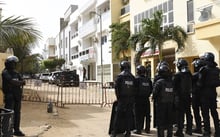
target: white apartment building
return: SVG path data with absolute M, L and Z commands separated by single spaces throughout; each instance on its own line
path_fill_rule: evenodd
M 139 31 L 142 19 L 147 18 L 151 18 L 154 12 L 158 10 L 162 10 L 164 14 L 164 22 L 163 26 L 175 26 L 177 25 L 183 27 L 188 34 L 189 37 L 186 43 L 185 49 L 181 52 L 177 53 L 175 52 L 177 46 L 175 42 L 171 41 L 164 43 L 163 52 L 164 57 L 170 64 L 178 58 L 184 58 L 190 63 L 201 54 L 207 51 L 214 52 L 216 59 L 215 59 L 219 65 L 220 49 L 220 0 L 206 0 L 202 1 L 198 0 L 183 0 L 179 1 L 169 0 L 124 0 L 86 0 L 82 7 L 72 6 L 65 12 L 65 17 L 61 19 L 60 32 L 55 39 L 57 47 L 55 51 L 58 58 L 65 58 L 66 63 L 63 69 L 76 69 L 82 80 L 83 66 L 87 71 L 87 80 L 102 81 L 102 75 L 103 77 L 103 82 L 113 81 L 115 76 L 119 71 L 118 62 L 114 62 L 113 60 L 111 48 L 111 35 L 109 32 L 109 25 L 116 22 L 130 21 L 130 29 L 133 34 Z M 152 76 L 154 76 L 156 67 L 158 60 L 158 55 L 149 55 L 148 51 L 141 57 L 142 65 L 145 62 L 150 62 L 152 67 Z M 134 52 L 131 52 L 131 65 L 133 62 Z M 134 75 L 135 71 L 134 65 L 132 65 L 132 71 Z M 194 68 L 190 65 L 192 72 Z M 176 69 L 174 65 L 172 69 Z
M 44 58 L 56 58 L 58 54 L 56 54 L 56 45 L 55 38 L 51 37 L 52 38 L 48 38 L 46 41 L 45 47 L 44 50 L 45 54 Z
M 54 38 L 56 43 L 55 51 L 58 58 L 64 58 L 66 62 L 62 69 L 76 70 L 80 77 L 81 82 L 83 79 L 83 68 L 85 68 L 87 73 L 86 74 L 87 80 L 97 81 L 102 82 L 108 82 L 113 81 L 113 67 L 112 63 L 111 42 L 110 43 L 111 36 L 109 33 L 109 26 L 112 22 L 111 21 L 111 17 L 109 0 L 89 0 L 80 7 L 76 5 L 70 5 L 70 6 L 65 13 L 63 18 L 60 19 L 60 31 L 58 35 Z

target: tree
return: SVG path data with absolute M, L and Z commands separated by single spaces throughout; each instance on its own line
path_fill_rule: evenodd
M 130 36 L 130 24 L 129 22 L 125 22 L 123 23 L 114 23 L 110 25 L 110 30 L 111 28 L 110 32 L 112 33 L 112 48 L 114 55 L 115 59 L 120 59 L 120 55 L 122 55 L 122 59 L 125 60 L 123 59 L 127 60 L 128 58 L 129 57 L 125 54 L 129 51 L 130 47 L 130 45 L 128 40 Z
M 19 65 L 21 73 L 22 71 L 22 74 L 24 69 L 23 67 L 23 63 L 26 58 L 31 56 L 31 49 L 35 47 L 34 46 L 38 44 L 38 40 L 41 39 L 41 35 L 40 31 L 37 30 L 32 18 L 24 18 L 12 16 L 2 20 L 2 17 L 0 20 L 0 52 L 5 52 L 7 48 L 12 48 L 14 52 L 14 55 L 18 57 L 20 61 Z M 28 59 L 33 59 L 34 62 L 35 60 L 35 58 L 30 58 Z
M 25 46 L 29 46 L 37 44 L 39 38 L 40 40 L 41 38 L 41 32 L 34 28 L 36 28 L 36 27 L 31 18 L 24 18 L 11 16 L 1 21 L 0 22 L 0 43 L 1 51 L 5 51 L 8 48 L 10 48 L 16 45 L 24 47 Z
M 44 60 L 43 63 L 46 69 L 49 69 L 51 71 L 55 70 L 57 67 L 61 67 L 65 62 L 65 60 L 63 59 L 47 59 L 49 60 Z
M 179 26 L 175 26 L 162 27 L 163 19 L 163 13 L 160 11 L 156 11 L 158 12 L 155 12 L 152 19 L 146 19 L 142 20 L 142 28 L 140 32 L 136 34 L 133 34 L 130 38 L 131 45 L 132 45 L 135 50 L 136 48 L 137 43 L 139 43 L 139 48 L 140 50 L 136 53 L 135 58 L 135 62 L 136 64 L 139 63 L 141 55 L 148 49 L 152 49 L 155 53 L 155 49 L 158 48 L 159 52 L 159 59 L 160 61 L 163 60 L 162 49 L 163 51 L 163 43 L 168 40 L 173 40 L 177 43 L 178 47 L 177 46 L 177 51 L 179 51 L 185 47 L 185 42 L 187 38 L 187 34 L 184 30 L 184 29 Z M 146 42 L 148 42 L 149 46 L 145 47 Z
M 41 55 L 39 54 L 31 54 L 33 55 L 26 56 L 23 60 L 18 63 L 17 68 L 18 66 L 18 71 L 21 72 L 23 73 L 21 74 L 34 74 L 40 72 L 40 63 L 42 59 Z

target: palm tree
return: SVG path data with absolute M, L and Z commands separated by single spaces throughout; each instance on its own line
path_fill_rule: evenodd
M 177 42 L 178 48 L 177 46 L 177 51 L 179 51 L 185 47 L 185 42 L 187 38 L 187 33 L 179 26 L 174 26 L 176 27 L 171 26 L 162 28 L 163 18 L 163 13 L 160 11 L 156 11 L 158 12 L 155 12 L 152 19 L 146 19 L 142 20 L 142 29 L 139 33 L 135 34 L 133 34 L 130 38 L 131 44 L 135 50 L 136 48 L 137 43 L 139 43 L 139 48 L 140 50 L 136 53 L 135 58 L 135 63 L 139 63 L 140 58 L 143 52 L 144 53 L 147 49 L 152 49 L 155 53 L 156 48 L 158 48 L 159 52 L 159 59 L 160 61 L 163 60 L 162 49 L 163 51 L 163 43 L 168 40 L 173 40 Z M 146 42 L 148 42 L 149 46 L 145 47 Z
M 115 59 L 120 59 L 120 55 L 122 55 L 122 59 L 128 60 L 128 57 L 126 53 L 129 51 L 130 47 L 129 41 L 128 40 L 130 36 L 130 24 L 129 22 L 126 22 L 122 23 L 114 23 L 110 25 L 110 30 L 111 28 L 110 32 L 112 33 L 112 48 L 114 55 Z
M 37 42 L 41 37 L 41 33 L 37 29 L 33 29 L 36 27 L 34 24 L 32 19 L 30 18 L 24 18 L 11 16 L 1 21 L 0 22 L 0 42 L 1 50 L 3 51 L 10 47 L 15 46 L 13 45 L 22 46 L 20 47 L 35 45 Z
M 23 67 L 24 61 L 26 57 L 30 57 L 32 47 L 33 49 L 35 45 L 37 45 L 39 39 L 41 39 L 41 35 L 40 31 L 37 30 L 35 25 L 33 22 L 32 18 L 24 18 L 11 16 L 2 20 L 2 18 L 0 18 L 0 52 L 4 52 L 6 49 L 11 48 L 13 49 L 14 53 L 14 55 L 18 57 L 20 61 L 19 66 L 18 66 L 23 74 Z

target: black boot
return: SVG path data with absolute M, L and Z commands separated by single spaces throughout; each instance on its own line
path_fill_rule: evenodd
M 184 135 L 182 131 L 183 130 L 177 130 L 175 134 L 174 132 L 174 136 L 180 137 L 184 137 Z

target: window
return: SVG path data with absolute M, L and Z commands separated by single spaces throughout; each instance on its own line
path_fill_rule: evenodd
M 134 16 L 134 32 L 136 33 L 140 31 L 141 29 L 141 24 L 143 19 L 149 18 L 153 18 L 153 14 L 157 11 L 159 11 L 157 10 L 163 11 L 164 18 L 163 22 L 163 26 L 168 25 L 166 26 L 171 26 L 169 25 L 173 24 L 174 19 L 173 12 L 173 0 L 169 0 L 156 6 L 149 9 Z
M 193 33 L 194 31 L 194 27 L 193 29 L 194 23 L 194 14 L 193 10 L 194 10 L 193 4 L 193 0 L 188 0 L 187 3 L 187 32 L 189 33 Z
M 171 12 L 168 14 L 169 22 L 169 23 L 174 21 L 173 18 L 173 12 Z
M 166 13 L 167 11 L 167 2 L 164 2 L 163 5 L 163 12 Z
M 187 22 L 194 21 L 194 17 L 193 6 L 193 0 L 189 0 L 188 2 L 187 0 Z
M 173 0 L 169 0 L 168 3 L 168 11 L 174 10 L 173 9 Z
M 102 36 L 101 42 L 102 46 L 104 43 L 107 43 L 107 36 L 105 35 L 106 36 Z

